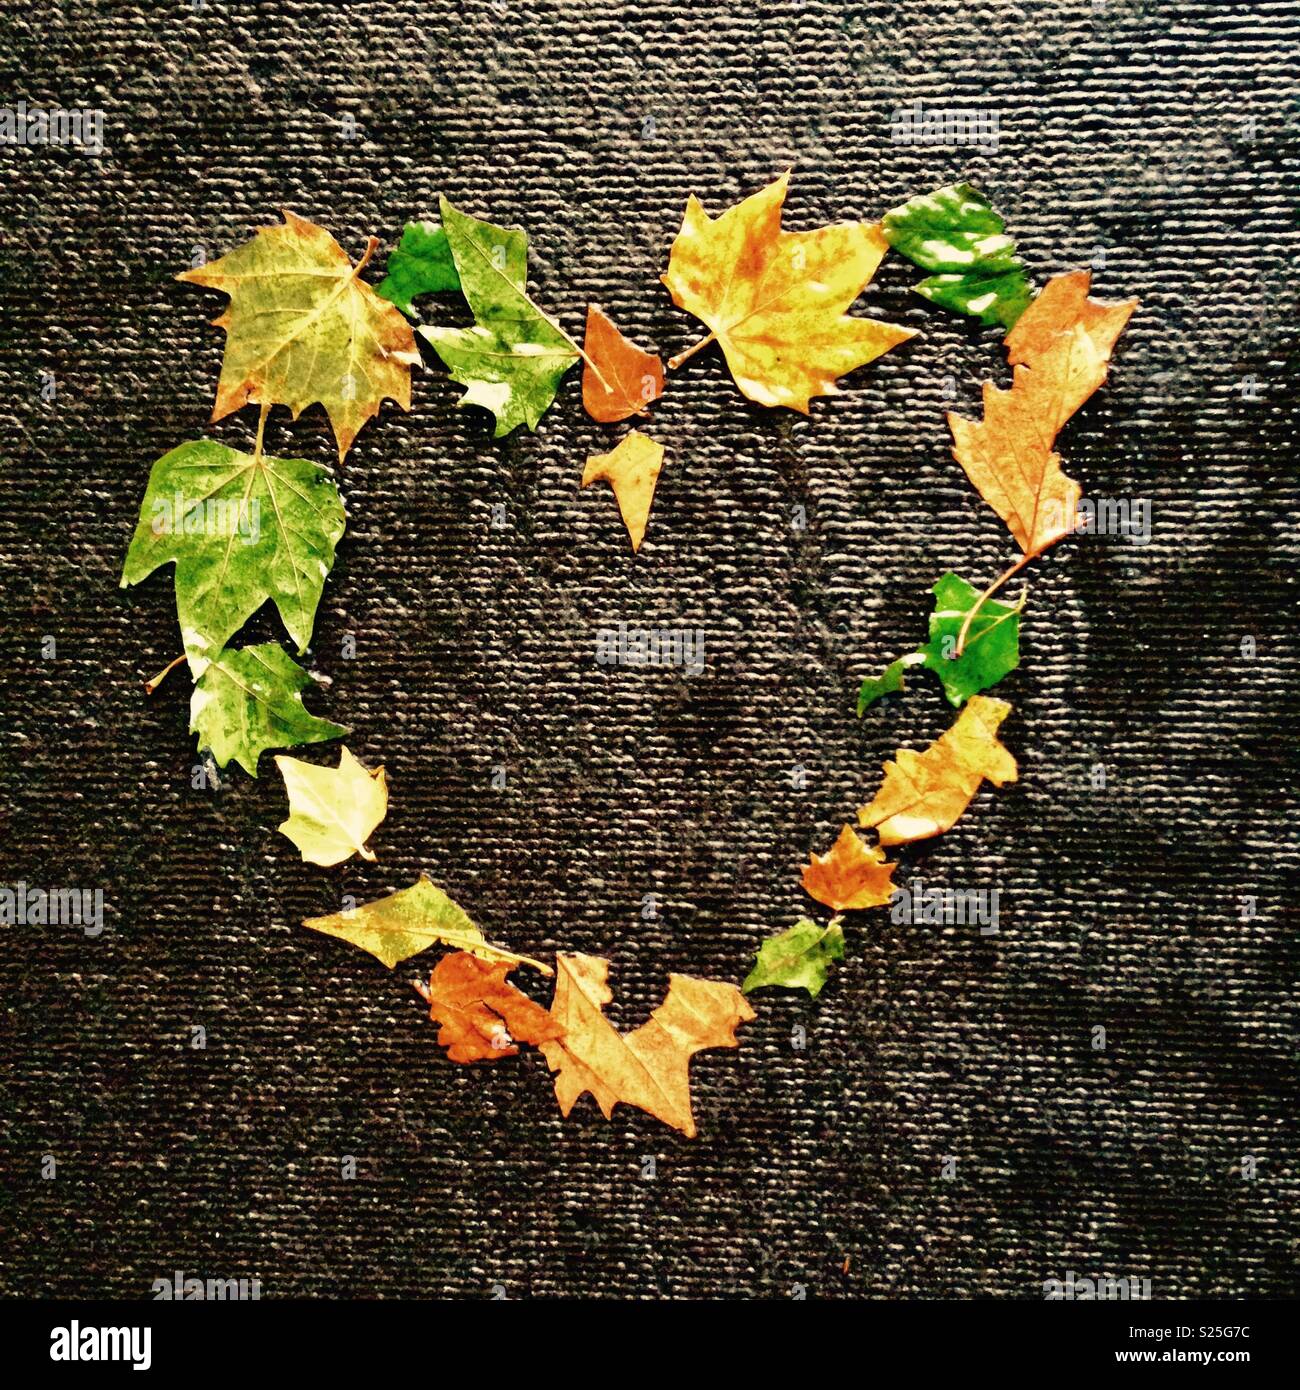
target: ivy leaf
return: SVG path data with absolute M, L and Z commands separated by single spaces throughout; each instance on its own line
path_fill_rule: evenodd
M 387 814 L 388 794 L 384 767 L 368 770 L 343 746 L 338 768 L 320 766 L 282 755 L 274 759 L 286 783 L 291 815 L 277 828 L 301 850 L 303 861 L 329 867 L 358 854 L 372 862 L 376 855 L 366 847 L 366 840 Z
M 376 293 L 393 304 L 409 317 L 419 319 L 411 300 L 429 293 L 460 290 L 460 281 L 444 228 L 434 223 L 423 220 L 408 223 L 397 246 L 389 258 L 385 277 L 376 287 Z
M 692 194 L 663 279 L 677 305 L 704 322 L 710 334 L 668 364 L 673 369 L 710 342 L 718 342 L 738 387 L 746 397 L 767 406 L 785 406 L 807 415 L 812 396 L 837 394 L 836 379 L 913 336 L 912 331 L 845 313 L 874 275 L 889 246 L 878 224 L 858 222 L 831 224 L 810 232 L 790 233 L 781 230 L 782 209 L 789 179 L 788 173 L 713 220 Z
M 860 688 L 857 703 L 857 713 L 860 718 L 869 707 L 886 694 L 900 692 L 905 689 L 903 674 L 908 667 L 922 664 L 925 658 L 918 652 L 898 658 L 884 669 L 879 676 L 865 678 Z
M 967 183 L 958 183 L 915 198 L 885 214 L 881 225 L 890 245 L 922 269 L 937 272 L 914 287 L 923 297 L 946 308 L 977 318 L 985 326 L 1000 323 L 1010 330 L 1031 301 L 1033 293 L 1011 238 L 1005 234 L 1004 222 L 985 197 Z
M 534 1045 L 563 1036 L 563 1029 L 550 1013 L 505 980 L 514 967 L 510 961 L 488 962 L 463 951 L 443 957 L 432 972 L 427 986 L 415 981 L 415 988 L 430 1007 L 430 1018 L 441 1025 L 437 1040 L 453 1062 L 495 1061 L 502 1057 L 517 1055 L 516 1041 Z
M 868 846 L 847 823 L 829 852 L 823 855 L 812 854 L 802 873 L 802 885 L 811 897 L 838 912 L 870 908 L 887 903 L 893 891 L 892 874 L 898 865 L 887 861 L 880 846 Z
M 657 355 L 644 352 L 622 334 L 604 312 L 595 305 L 589 305 L 584 341 L 586 360 L 582 384 L 584 406 L 590 416 L 601 423 L 615 423 L 635 415 L 647 415 L 647 406 L 664 394 L 663 363 Z
M 973 695 L 996 684 L 1019 664 L 1019 626 L 1024 597 L 1013 607 L 988 598 L 971 617 L 963 650 L 957 655 L 959 637 L 980 597 L 980 591 L 950 571 L 933 586 L 935 601 L 929 624 L 929 641 L 918 650 L 927 668 L 938 674 L 951 705 L 959 707 Z
M 844 939 L 840 919 L 836 917 L 825 927 L 808 919 L 802 919 L 789 929 L 764 942 L 757 953 L 754 967 L 742 985 L 743 993 L 774 986 L 805 989 L 812 998 L 816 998 L 825 984 L 830 963 L 844 958 Z
M 288 405 L 295 419 L 306 406 L 320 402 L 329 414 L 341 461 L 365 422 L 378 413 L 383 398 L 393 399 L 404 411 L 410 408 L 410 368 L 421 363 L 410 327 L 393 306 L 378 296 L 359 276 L 379 242 L 372 237 L 360 262 L 355 266 L 333 237 L 322 228 L 284 209 L 284 224 L 260 228 L 250 241 L 220 259 L 178 275 L 177 279 L 218 290 L 231 296 L 227 311 L 214 322 L 228 334 L 212 420 L 220 420 L 248 402 Z
M 269 749 L 326 741 L 349 733 L 348 729 L 312 715 L 303 706 L 300 692 L 314 682 L 275 642 L 240 649 L 224 649 L 211 660 L 196 683 L 191 700 L 191 732 L 197 733 L 199 750 L 210 749 L 219 766 L 225 767 L 233 757 L 255 778 L 260 754 Z
M 476 925 L 448 895 L 422 874 L 414 885 L 360 907 L 335 914 L 303 920 L 304 927 L 335 937 L 366 950 L 389 968 L 437 943 L 470 953 L 484 960 L 527 964 L 547 975 L 554 973 L 546 964 L 487 943 Z
M 635 554 L 644 537 L 658 476 L 661 470 L 664 454 L 663 447 L 635 429 L 627 435 L 612 452 L 588 457 L 581 484 L 584 488 L 598 480 L 608 481 L 613 490 Z
M 161 565 L 174 562 L 177 608 L 186 654 L 195 677 L 266 600 L 273 600 L 301 655 L 309 643 L 325 578 L 334 563 L 335 549 L 347 519 L 335 482 L 325 470 L 306 460 L 244 454 L 207 438 L 180 445 L 154 463 L 123 570 L 121 587 L 139 583 Z
M 431 343 L 455 380 L 468 387 L 458 405 L 478 405 L 496 416 L 495 437 L 500 438 L 524 423 L 532 430 L 553 400 L 561 379 L 581 354 L 569 336 L 534 304 L 526 292 L 526 235 L 521 231 L 510 231 L 462 213 L 441 197 L 441 215 L 462 290 L 477 322 L 472 328 L 420 327 L 420 333 Z
M 999 787 L 1018 778 L 1016 761 L 999 740 L 996 732 L 1013 707 L 1001 700 L 976 694 L 971 698 L 952 727 L 923 753 L 900 749 L 896 760 L 885 763 L 885 780 L 871 804 L 858 812 L 859 826 L 876 828 L 881 845 L 901 844 L 938 835 L 951 828 L 967 808 L 985 778 Z
M 541 1042 L 540 1048 L 556 1077 L 555 1090 L 562 1114 L 567 1117 L 580 1096 L 590 1091 L 607 1120 L 618 1103 L 632 1104 L 692 1138 L 696 1131 L 691 1105 L 689 1063 L 692 1054 L 706 1048 L 735 1048 L 735 1027 L 756 1015 L 736 986 L 672 974 L 667 995 L 645 1024 L 625 1035 L 618 1033 L 602 1012 L 613 997 L 606 984 L 608 960 L 577 954 L 557 956 L 555 991 L 550 1013 L 564 1031 L 560 1039 Z

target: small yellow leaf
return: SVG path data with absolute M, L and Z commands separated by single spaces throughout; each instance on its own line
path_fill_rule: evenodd
M 358 854 L 372 862 L 376 857 L 366 846 L 366 840 L 384 818 L 389 800 L 384 767 L 368 770 L 345 747 L 341 749 L 339 768 L 320 766 L 282 755 L 274 759 L 284 778 L 292 814 L 277 828 L 298 846 L 304 861 L 328 867 Z
M 638 549 L 644 536 L 658 476 L 661 470 L 664 454 L 663 447 L 635 429 L 610 453 L 590 456 L 587 461 L 582 481 L 583 488 L 598 480 L 608 481 L 614 492 L 635 553 Z

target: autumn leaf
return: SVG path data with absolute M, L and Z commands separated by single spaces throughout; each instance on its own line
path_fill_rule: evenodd
M 606 984 L 608 960 L 577 954 L 557 956 L 557 974 L 551 1014 L 564 1030 L 562 1039 L 541 1042 L 540 1048 L 556 1078 L 556 1094 L 563 1115 L 568 1116 L 577 1100 L 590 1091 L 607 1120 L 619 1102 L 637 1106 L 691 1138 L 697 1133 L 690 1105 L 689 1060 L 700 1049 L 736 1047 L 735 1028 L 756 1015 L 739 990 L 732 985 L 672 974 L 666 998 L 643 1026 L 621 1036 L 603 1015 L 603 1007 L 613 998 Z
M 825 926 L 804 918 L 789 929 L 764 942 L 757 953 L 754 966 L 742 986 L 743 993 L 774 986 L 805 989 L 812 998 L 816 998 L 825 984 L 830 964 L 844 957 L 844 939 L 839 917 Z
M 266 600 L 272 599 L 300 654 L 308 646 L 325 578 L 334 563 L 335 548 L 345 529 L 345 511 L 335 483 L 325 470 L 305 460 L 275 458 L 260 453 L 260 447 L 250 456 L 206 438 L 181 445 L 155 462 L 123 569 L 121 587 L 139 583 L 161 565 L 174 562 L 177 610 L 186 654 L 195 677 Z
M 390 968 L 435 944 L 466 951 L 485 960 L 527 964 L 547 975 L 554 973 L 546 964 L 487 943 L 476 925 L 448 895 L 422 874 L 413 886 L 370 903 L 340 913 L 304 920 L 304 927 L 341 939 L 368 952 Z
M 416 981 L 415 989 L 430 1006 L 430 1018 L 441 1025 L 437 1040 L 453 1062 L 494 1061 L 502 1057 L 517 1055 L 516 1041 L 535 1045 L 563 1037 L 563 1029 L 550 1013 L 505 980 L 515 966 L 509 961 L 487 962 L 465 951 L 443 957 L 432 972 L 427 987 Z
M 985 778 L 999 787 L 1018 778 L 1016 762 L 997 737 L 997 730 L 1012 708 L 1003 700 L 977 695 L 971 698 L 952 727 L 923 753 L 900 749 L 896 761 L 886 762 L 884 783 L 871 804 L 857 812 L 860 826 L 875 828 L 882 845 L 902 844 L 937 835 L 951 828 L 967 808 Z
M 1110 351 L 1136 305 L 1136 301 L 1110 305 L 1088 299 L 1090 272 L 1079 271 L 1053 278 L 1023 314 L 1005 340 L 1014 382 L 1008 391 L 986 382 L 983 389 L 984 418 L 977 422 L 952 413 L 947 416 L 954 440 L 953 454 L 979 492 L 1008 525 L 1027 561 L 1075 529 L 1081 486 L 1062 472 L 1060 456 L 1052 450 L 1056 435 L 1070 417 L 1105 380 Z
M 694 194 L 689 198 L 681 230 L 673 243 L 667 272 L 662 278 L 676 304 L 702 320 L 711 332 L 703 340 L 668 363 L 672 369 L 712 341 L 720 345 L 739 390 L 750 399 L 769 406 L 784 406 L 807 414 L 812 396 L 837 394 L 836 379 L 913 336 L 912 331 L 845 313 L 870 281 L 889 246 L 878 224 L 855 222 L 828 225 L 811 232 L 791 233 L 780 230 L 789 173 L 712 220 Z
M 868 846 L 849 825 L 845 825 L 831 850 L 823 855 L 812 854 L 802 873 L 802 886 L 813 898 L 838 912 L 870 908 L 887 903 L 893 890 L 892 875 L 897 865 L 886 861 L 883 851 L 877 846 Z
M 460 282 L 445 230 L 433 222 L 412 220 L 405 228 L 398 245 L 389 258 L 384 279 L 376 286 L 376 293 L 393 304 L 409 317 L 419 318 L 412 304 L 414 299 L 430 293 L 459 290 Z
M 358 854 L 372 862 L 376 857 L 366 846 L 366 840 L 387 814 L 388 794 L 384 767 L 368 770 L 343 746 L 338 768 L 320 766 L 282 755 L 274 759 L 285 781 L 291 815 L 277 828 L 301 850 L 303 861 L 329 867 Z
M 587 360 L 583 377 L 583 402 L 588 414 L 601 423 L 614 423 L 635 415 L 645 415 L 648 404 L 661 396 L 664 388 L 663 364 L 659 356 L 644 352 L 626 338 L 597 306 L 589 304 L 584 345 Z M 602 375 L 597 376 L 593 363 Z
M 932 302 L 978 319 L 984 325 L 1000 324 L 1011 329 L 1030 302 L 1033 292 L 1003 221 L 984 196 L 967 183 L 959 183 L 914 198 L 886 214 L 881 225 L 890 246 L 924 270 L 937 272 L 915 286 L 915 291 Z
M 608 481 L 612 487 L 634 551 L 638 551 L 644 536 L 658 476 L 661 470 L 664 454 L 664 447 L 635 430 L 626 436 L 611 453 L 588 456 L 581 485 L 585 488 L 598 480 Z
M 410 368 L 421 361 L 410 328 L 398 311 L 359 277 L 378 243 L 372 237 L 360 262 L 354 265 L 328 231 L 283 209 L 284 224 L 260 228 L 253 239 L 222 258 L 178 275 L 178 279 L 228 293 L 231 303 L 215 325 L 226 330 L 227 342 L 212 420 L 220 420 L 248 402 L 288 405 L 295 419 L 309 404 L 322 403 L 330 417 L 341 461 L 364 423 L 378 412 L 383 399 L 390 398 L 406 411 L 410 406 Z
M 433 346 L 455 380 L 468 387 L 458 405 L 479 405 L 496 417 L 495 437 L 502 437 L 523 423 L 533 430 L 553 400 L 561 378 L 582 355 L 573 340 L 529 298 L 526 287 L 527 237 L 523 231 L 503 229 L 458 211 L 444 198 L 440 198 L 442 220 L 463 292 L 476 320 L 471 328 L 421 327 L 419 331 Z
M 190 732 L 197 733 L 199 750 L 211 750 L 218 765 L 224 768 L 233 757 L 255 778 L 260 754 L 266 750 L 329 740 L 349 733 L 347 728 L 313 716 L 303 706 L 301 692 L 314 682 L 283 650 L 277 642 L 236 649 L 225 649 L 212 658 L 193 688 Z

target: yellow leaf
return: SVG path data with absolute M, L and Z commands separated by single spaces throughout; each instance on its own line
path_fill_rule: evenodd
M 811 396 L 837 394 L 836 379 L 915 335 L 909 330 L 844 313 L 871 280 L 889 246 L 878 223 L 834 223 L 810 232 L 791 233 L 780 230 L 789 173 L 712 220 L 694 195 L 689 198 L 681 230 L 673 244 L 667 273 L 662 278 L 677 305 L 703 321 L 711 331 L 707 338 L 669 363 L 674 368 L 705 344 L 717 340 L 739 389 L 750 399 L 769 406 L 784 406 L 808 414 Z
M 980 493 L 1005 521 L 1027 559 L 1034 557 L 1076 528 L 1081 486 L 1062 471 L 1060 456 L 1053 451 L 1054 440 L 1067 419 L 1103 384 L 1112 347 L 1136 306 L 1136 301 L 1110 305 L 1088 299 L 1090 273 L 1081 270 L 1053 278 L 1024 312 L 1005 340 L 1014 377 L 1010 391 L 986 382 L 983 389 L 984 418 L 977 422 L 952 413 L 947 416 L 954 439 L 953 454 Z
M 504 961 L 527 964 L 547 975 L 554 973 L 546 964 L 487 943 L 476 925 L 448 895 L 422 874 L 414 885 L 365 905 L 335 914 L 303 920 L 304 927 L 344 940 L 370 953 L 389 968 L 437 943 L 492 961 Z
M 859 825 L 876 829 L 882 845 L 901 844 L 937 835 L 951 828 L 972 800 L 984 778 L 999 786 L 1017 779 L 1017 763 L 997 737 L 997 730 L 1012 708 L 1002 700 L 976 695 L 969 700 L 953 726 L 923 753 L 900 749 L 896 760 L 885 764 L 885 781 L 872 803 L 858 812 Z
M 388 794 L 384 767 L 369 771 L 343 746 L 338 768 L 317 765 L 279 754 L 274 759 L 285 781 L 291 815 L 277 828 L 302 851 L 303 861 L 325 866 L 337 864 L 357 853 L 371 862 L 376 857 L 366 846 L 366 840 L 387 814 Z
M 811 897 L 838 912 L 870 908 L 888 903 L 893 891 L 892 876 L 897 864 L 888 862 L 879 846 L 869 846 L 846 824 L 831 850 L 823 855 L 812 854 L 802 873 L 802 885 Z
M 663 447 L 635 429 L 610 453 L 590 456 L 587 461 L 582 481 L 583 488 L 598 480 L 608 481 L 614 491 L 634 552 L 638 551 L 645 532 L 658 476 L 661 470 L 664 454 Z
M 329 413 L 341 461 L 366 420 L 377 414 L 385 397 L 410 410 L 410 367 L 421 362 L 411 329 L 402 314 L 361 280 L 360 273 L 378 243 L 373 237 L 356 267 L 331 235 L 322 228 L 284 209 L 284 223 L 258 229 L 252 240 L 220 259 L 178 275 L 177 279 L 215 289 L 230 295 L 229 307 L 214 323 L 227 331 L 226 347 L 212 420 L 219 420 L 249 402 L 287 405 L 296 419 L 303 408 L 319 401 Z
M 756 1015 L 736 986 L 673 974 L 665 1000 L 640 1028 L 621 1036 L 603 1015 L 603 1007 L 613 998 L 607 986 L 608 960 L 580 954 L 557 956 L 557 974 L 551 1014 L 564 1030 L 563 1039 L 542 1041 L 539 1046 L 556 1078 L 556 1096 L 566 1118 L 581 1095 L 590 1091 L 608 1120 L 619 1102 L 634 1105 L 693 1138 L 696 1132 L 690 1100 L 689 1063 L 692 1054 L 705 1048 L 736 1047 L 735 1028 Z

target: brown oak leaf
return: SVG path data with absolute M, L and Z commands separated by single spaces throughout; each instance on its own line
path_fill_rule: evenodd
M 432 971 L 427 987 L 416 981 L 415 989 L 430 1006 L 430 1018 L 441 1025 L 437 1040 L 453 1062 L 492 1061 L 518 1053 L 515 1041 L 534 1045 L 563 1036 L 563 1028 L 549 1012 L 505 980 L 515 964 L 507 961 L 487 962 L 463 951 L 445 956 Z

